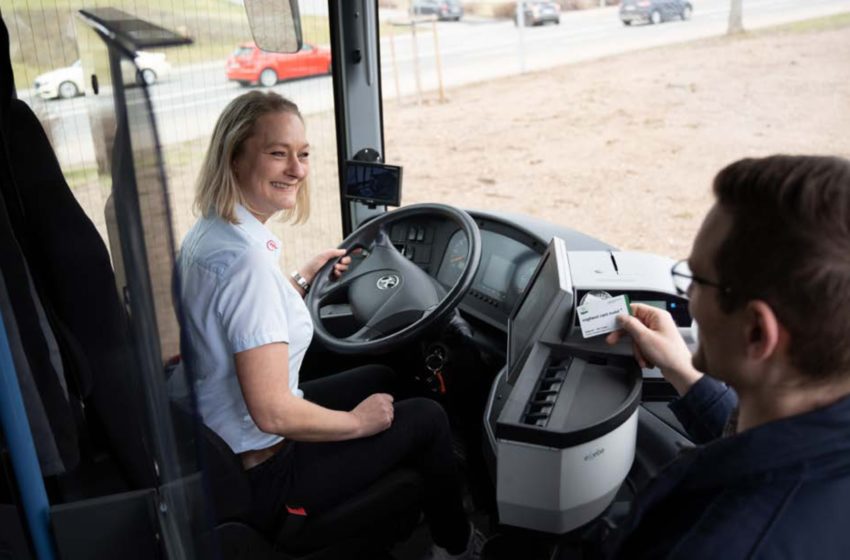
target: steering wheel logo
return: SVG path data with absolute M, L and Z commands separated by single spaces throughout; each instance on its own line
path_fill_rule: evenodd
M 381 277 L 377 280 L 376 285 L 379 290 L 384 290 L 391 289 L 397 286 L 400 282 L 400 278 L 396 275 L 386 275 Z

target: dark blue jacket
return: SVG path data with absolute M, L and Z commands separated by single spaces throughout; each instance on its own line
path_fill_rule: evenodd
M 850 398 L 844 398 L 833 405 L 804 414 L 771 422 L 736 435 L 718 439 L 688 451 L 672 463 L 639 494 L 623 527 L 615 556 L 619 558 L 754 559 L 850 559 Z M 738 402 L 734 393 L 721 383 L 707 377 L 699 382 L 682 398 L 670 405 L 697 442 L 718 438 L 727 419 Z

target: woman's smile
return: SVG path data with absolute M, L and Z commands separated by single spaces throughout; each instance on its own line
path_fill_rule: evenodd
M 246 140 L 234 162 L 234 169 L 245 206 L 262 222 L 275 213 L 296 208 L 298 191 L 309 173 L 309 145 L 306 139 L 304 124 L 296 114 L 284 112 L 268 113 L 257 120 L 253 128 L 253 134 Z

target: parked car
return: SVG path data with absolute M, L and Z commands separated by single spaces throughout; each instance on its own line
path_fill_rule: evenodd
M 261 85 L 265 87 L 270 87 L 283 80 L 331 73 L 331 56 L 329 48 L 319 47 L 305 43 L 297 53 L 284 53 L 268 52 L 258 48 L 254 43 L 250 42 L 240 45 L 226 61 L 226 79 L 239 82 L 242 86 L 255 85 Z
M 61 98 L 66 99 L 85 94 L 85 87 L 84 74 L 81 61 L 77 60 L 70 66 L 45 73 L 36 77 L 34 87 L 38 95 L 45 99 Z M 171 66 L 164 53 L 159 53 L 139 51 L 135 59 L 139 72 L 128 61 L 122 68 L 126 85 L 143 82 L 149 86 L 166 77 L 171 71 Z
M 555 2 L 544 0 L 531 0 L 524 2 L 524 26 L 533 26 L 542 25 L 549 23 L 560 24 L 560 18 L 561 12 L 560 5 Z M 514 21 L 515 25 L 519 25 L 519 13 L 518 9 L 515 13 Z
M 685 0 L 621 0 L 619 15 L 623 25 L 629 26 L 635 21 L 647 22 L 655 25 L 674 18 L 680 18 L 684 21 L 690 19 L 693 9 L 691 3 Z
M 439 21 L 459 21 L 465 13 L 459 0 L 413 0 L 410 7 L 413 15 L 435 15 Z

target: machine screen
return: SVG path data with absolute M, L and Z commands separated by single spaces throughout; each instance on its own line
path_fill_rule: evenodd
M 658 308 L 662 310 L 667 310 L 667 302 L 663 300 L 632 300 L 632 303 L 638 303 Z
M 609 297 L 615 297 L 619 295 L 627 295 L 632 303 L 637 303 L 655 307 L 670 313 L 678 327 L 687 328 L 691 326 L 692 320 L 689 312 L 687 300 L 679 296 L 644 290 L 605 290 L 605 295 Z M 578 296 L 582 301 L 589 292 L 588 290 L 579 290 Z M 573 325 L 578 328 L 579 324 L 577 317 Z
M 512 317 L 509 330 L 508 357 L 508 371 L 511 376 L 516 375 L 515 369 L 525 353 L 535 331 L 535 327 L 539 325 L 542 317 L 559 291 L 559 285 L 556 258 L 548 252 L 543 258 L 535 274 L 523 295 Z

